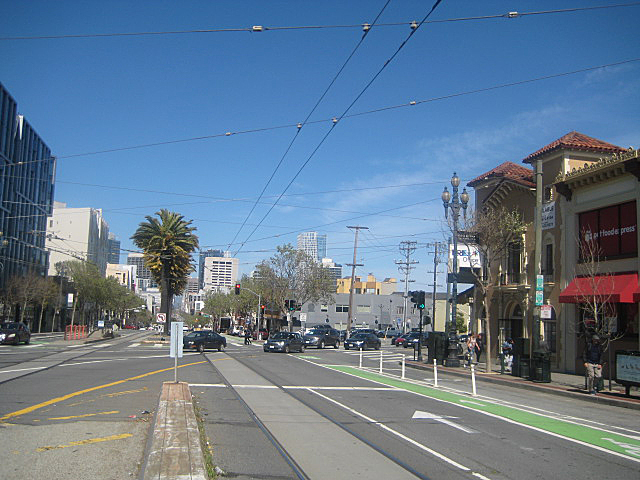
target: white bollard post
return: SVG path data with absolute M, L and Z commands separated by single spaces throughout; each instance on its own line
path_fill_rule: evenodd
M 402 360 L 402 379 L 405 379 L 405 358 L 403 355 Z
M 359 368 L 362 368 L 362 354 L 363 350 L 361 346 L 360 350 L 359 361 Z
M 380 354 L 379 369 L 379 373 L 382 374 L 383 372 L 383 352 L 384 351 L 380 350 Z
M 437 387 L 438 387 L 437 367 L 437 361 L 434 357 L 433 363 L 434 367 L 434 386 Z
M 473 362 L 471 365 L 471 369 L 472 389 L 472 396 L 476 396 L 476 389 L 475 370 Z

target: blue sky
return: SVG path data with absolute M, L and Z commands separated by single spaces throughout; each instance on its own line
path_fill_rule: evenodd
M 418 241 L 412 288 L 428 288 L 434 259 L 424 244 L 446 238 L 440 194 L 455 170 L 467 181 L 505 161 L 519 162 L 528 154 L 573 130 L 622 146 L 639 146 L 640 62 L 630 62 L 593 71 L 342 119 L 252 237 L 251 232 L 331 127 L 331 118 L 341 115 L 411 31 L 408 25 L 374 27 L 310 119 L 319 121 L 303 127 L 268 189 L 232 246 L 228 247 L 294 136 L 297 127 L 270 128 L 301 123 L 362 36 L 360 27 L 83 38 L 0 40 L 0 80 L 18 102 L 19 109 L 59 157 L 55 199 L 71 206 L 102 208 L 112 232 L 121 239 L 123 248 L 134 249 L 129 238 L 145 216 L 165 207 L 192 219 L 203 247 L 237 250 L 244 274 L 283 243 L 295 243 L 297 231 L 315 230 L 328 234 L 328 256 L 343 264 L 351 262 L 354 234 L 345 226 L 359 224 L 370 228 L 361 235 L 358 273 L 398 277 L 399 241 Z M 351 114 L 639 58 L 637 34 L 640 5 L 620 8 L 424 24 L 350 110 Z M 12 2 L 0 0 L 0 37 L 92 34 L 289 26 L 356 25 L 372 21 L 387 1 L 250 1 L 222 2 L 118 1 Z M 429 19 L 438 20 L 616 4 L 612 1 L 508 1 L 444 0 Z M 425 1 L 390 0 L 378 23 L 404 23 L 421 20 L 433 3 Z M 79 154 L 264 128 L 268 130 L 90 155 Z

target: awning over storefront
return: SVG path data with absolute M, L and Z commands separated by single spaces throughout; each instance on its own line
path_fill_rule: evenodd
M 576 277 L 572 281 L 560 294 L 559 299 L 560 303 L 584 303 L 585 297 L 592 297 L 595 295 L 601 301 L 606 301 L 614 303 L 634 303 L 638 295 L 638 273 L 631 274 L 609 275 L 582 277 Z

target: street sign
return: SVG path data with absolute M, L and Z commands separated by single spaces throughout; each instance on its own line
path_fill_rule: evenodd
M 156 316 L 156 321 L 159 323 L 165 323 L 166 321 L 166 314 L 164 313 L 157 313 Z
M 551 319 L 552 317 L 552 313 L 553 307 L 550 305 L 541 305 L 540 314 L 540 318 L 545 319 Z
M 478 244 L 478 236 L 476 233 L 458 230 L 457 235 L 457 237 L 458 241 L 471 244 Z
M 104 328 L 105 323 L 104 320 L 98 320 L 98 328 Z
M 175 321 L 177 322 L 172 322 L 171 327 L 170 352 L 170 358 L 183 358 L 183 330 L 184 322 L 179 322 Z
M 74 294 L 72 293 L 68 293 L 67 296 L 67 307 L 70 308 L 73 306 L 74 298 Z
M 544 299 L 544 295 L 542 291 L 536 291 L 535 304 L 537 306 L 542 306 L 543 304 Z
M 299 315 L 301 323 L 302 322 L 306 322 L 307 320 L 307 313 L 300 313 Z M 327 321 L 328 323 L 328 318 Z
M 542 275 L 536 275 L 536 291 L 543 291 L 544 289 L 544 276 Z

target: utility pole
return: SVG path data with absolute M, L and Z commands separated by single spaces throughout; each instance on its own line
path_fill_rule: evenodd
M 354 248 L 353 259 L 353 264 L 347 264 L 347 266 L 352 266 L 351 282 L 350 287 L 349 298 L 348 315 L 347 326 L 346 328 L 347 332 L 345 338 L 348 338 L 351 327 L 352 322 L 353 308 L 353 298 L 355 279 L 355 270 L 357 266 L 363 266 L 363 264 L 357 264 L 356 262 L 357 246 L 359 230 L 364 229 L 368 229 L 368 227 L 358 226 L 347 226 L 347 228 L 355 230 Z
M 406 333 L 407 315 L 407 305 L 408 291 L 409 277 L 411 270 L 416 267 L 412 266 L 420 262 L 410 260 L 411 255 L 416 249 L 416 241 L 402 241 L 399 248 L 405 259 L 402 261 L 397 261 L 395 262 L 398 266 L 399 271 L 405 275 L 404 301 L 403 316 L 403 325 L 402 329 L 403 333 Z
M 541 267 L 542 245 L 542 208 L 543 194 L 542 161 L 539 157 L 536 162 L 535 172 L 536 178 L 536 199 L 535 222 L 535 262 L 534 266 L 536 278 L 535 284 L 537 285 L 537 278 L 542 275 Z M 534 303 L 533 325 L 534 331 L 532 336 L 533 340 L 531 347 L 533 351 L 539 350 L 540 340 L 540 305 L 544 302 L 542 297 L 540 302 L 536 301 Z M 537 293 L 534 293 L 534 301 L 537 295 Z
M 440 262 L 438 255 L 438 247 L 440 246 L 440 242 L 436 242 L 428 244 L 427 243 L 427 247 L 434 246 L 434 264 L 433 279 L 432 314 L 432 330 L 436 329 L 435 328 L 436 302 L 436 298 L 437 290 L 436 292 L 437 282 L 437 277 L 438 265 Z

